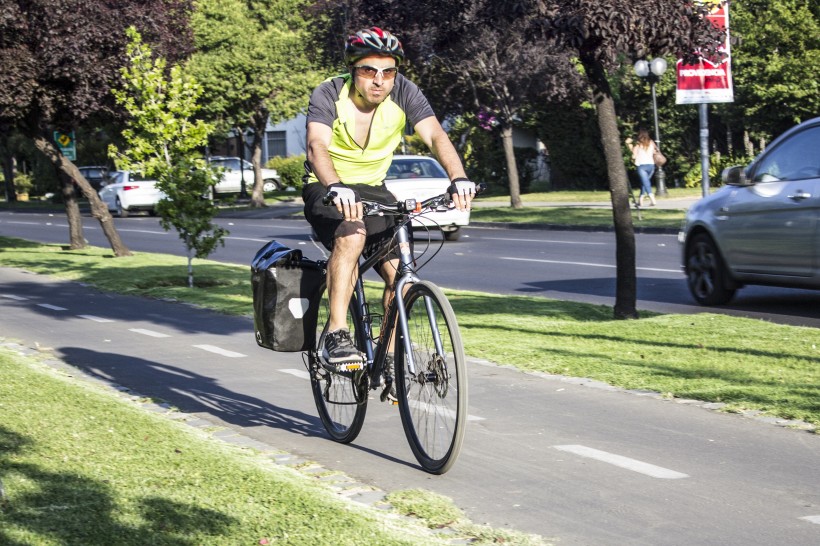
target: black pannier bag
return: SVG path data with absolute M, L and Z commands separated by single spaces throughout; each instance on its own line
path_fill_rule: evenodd
M 258 251 L 251 264 L 251 279 L 253 298 L 255 337 L 260 346 L 279 352 L 293 352 L 309 350 L 315 343 L 318 309 L 325 279 L 324 262 L 316 262 L 303 257 L 300 250 L 289 248 L 276 241 L 270 241 Z

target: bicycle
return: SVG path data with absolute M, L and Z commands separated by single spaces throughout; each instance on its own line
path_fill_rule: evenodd
M 348 444 L 358 436 L 364 422 L 370 390 L 383 389 L 379 400 L 397 403 L 406 437 L 417 460 L 425 471 L 436 474 L 446 473 L 456 461 L 463 443 L 467 411 L 467 382 L 464 350 L 455 314 L 443 291 L 434 284 L 420 279 L 412 249 L 411 218 L 449 205 L 450 197 L 446 193 L 418 203 L 414 200 L 386 204 L 362 199 L 365 216 L 388 214 L 396 216 L 394 235 L 373 255 L 358 262 L 359 274 L 348 310 L 347 320 L 355 345 L 366 356 L 363 363 L 333 367 L 323 360 L 322 351 L 329 318 L 326 287 L 323 285 L 315 345 L 306 355 L 314 399 L 323 425 L 333 440 Z M 371 311 L 365 295 L 362 276 L 393 249 L 395 244 L 399 247 L 400 262 L 392 292 L 393 296 L 385 316 Z M 386 351 L 395 335 L 395 392 L 393 374 L 385 364 Z M 335 194 L 329 193 L 324 204 L 330 204 Z

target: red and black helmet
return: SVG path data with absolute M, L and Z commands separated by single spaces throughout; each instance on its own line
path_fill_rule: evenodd
M 363 57 L 371 55 L 380 55 L 393 57 L 398 65 L 404 60 L 404 52 L 400 41 L 394 35 L 389 32 L 373 26 L 372 28 L 359 31 L 349 37 L 345 49 L 345 59 L 348 65 L 353 64 Z

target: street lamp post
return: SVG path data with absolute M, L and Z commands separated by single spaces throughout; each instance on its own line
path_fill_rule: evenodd
M 656 84 L 667 68 L 667 62 L 662 58 L 656 58 L 649 62 L 645 60 L 640 60 L 635 63 L 634 68 L 635 74 L 642 78 L 646 78 L 650 81 L 653 107 L 655 137 L 655 141 L 660 151 L 661 138 L 659 131 L 657 102 L 656 93 Z M 657 166 L 656 173 L 657 192 L 659 196 L 667 195 L 667 191 L 665 181 L 665 173 L 662 166 Z

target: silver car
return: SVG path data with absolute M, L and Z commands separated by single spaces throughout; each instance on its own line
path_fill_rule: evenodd
M 223 169 L 221 180 L 213 188 L 213 194 L 236 193 L 241 192 L 243 179 L 248 193 L 253 190 L 254 180 L 253 164 L 246 160 L 235 157 L 212 156 L 207 160 L 214 166 Z M 278 172 L 274 169 L 262 168 L 261 173 L 263 181 L 263 193 L 281 189 L 281 181 Z
M 690 207 L 680 239 L 683 244 L 683 262 L 689 288 L 696 301 L 703 305 L 721 305 L 729 302 L 737 290 L 747 284 L 820 289 L 820 116 L 792 128 L 776 139 L 747 167 L 730 167 L 723 172 L 724 187 Z

